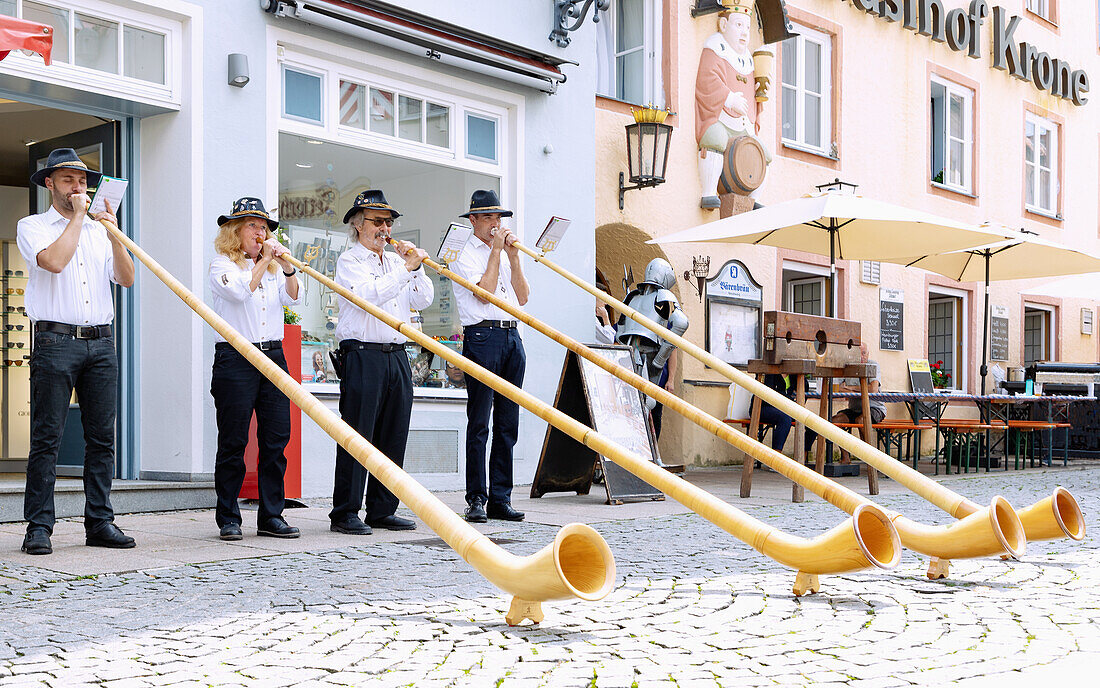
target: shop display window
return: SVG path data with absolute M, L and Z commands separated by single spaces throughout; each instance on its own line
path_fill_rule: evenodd
M 14 241 L 0 242 L 0 339 L 0 416 L 3 420 L 3 426 L 0 430 L 0 460 L 25 460 L 29 453 L 30 376 L 29 369 L 32 336 L 30 322 L 25 311 L 25 291 L 29 273 Z
M 499 177 L 284 132 L 279 135 L 279 218 L 293 256 L 332 278 L 339 256 L 354 244 L 342 220 L 357 194 L 367 188 L 381 188 L 389 202 L 403 214 L 393 226 L 393 238 L 410 241 L 435 256 L 446 228 L 468 207 L 470 195 L 474 189 L 500 189 Z M 294 309 L 301 315 L 302 339 L 302 373 L 304 381 L 337 386 L 338 382 L 327 353 L 338 345 L 334 332 L 340 316 L 337 295 L 307 276 L 302 281 L 302 303 Z M 421 312 L 411 314 L 411 319 L 427 334 L 460 352 L 461 330 L 452 283 L 428 269 L 436 293 L 433 303 Z M 417 387 L 461 390 L 465 385 L 461 371 L 452 368 L 443 360 L 411 343 L 406 347 Z M 399 104 L 399 117 L 412 111 Z

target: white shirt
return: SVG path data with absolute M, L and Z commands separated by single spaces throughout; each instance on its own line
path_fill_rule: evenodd
M 60 273 L 53 273 L 38 265 L 37 256 L 60 237 L 69 221 L 52 206 L 44 213 L 28 216 L 19 221 L 17 227 L 17 245 L 29 269 L 24 305 L 31 321 L 51 321 L 80 326 L 111 324 L 114 316 L 112 292 L 110 284 L 114 280 L 112 247 L 105 228 L 89 217 L 84 218 L 77 246 L 72 258 Z
M 485 320 L 516 320 L 514 316 L 488 302 L 483 302 L 471 291 L 455 283 L 454 293 L 462 326 L 466 327 Z M 458 259 L 449 266 L 454 272 L 469 281 L 479 284 L 486 271 L 492 247 L 473 235 L 465 246 Z M 506 253 L 502 250 L 499 262 L 498 279 L 495 295 L 518 308 L 518 300 L 511 283 L 511 267 Z
M 434 286 L 422 267 L 412 272 L 407 270 L 404 260 L 393 251 L 383 251 L 382 257 L 358 243 L 343 252 L 337 261 L 334 281 L 403 322 L 408 323 L 413 310 L 421 310 L 430 305 L 434 298 Z M 344 298 L 338 295 L 339 319 L 335 332 L 337 342 L 349 339 L 375 343 L 403 343 L 408 340 L 400 333 Z
M 254 343 L 283 339 L 284 329 L 283 306 L 297 305 L 301 299 L 291 298 L 286 288 L 286 279 L 277 263 L 274 272 L 265 271 L 261 280 L 254 292 L 250 288 L 255 261 L 246 258 L 245 267 L 241 267 L 224 255 L 216 255 L 209 268 L 209 280 L 213 295 L 212 308 L 246 339 Z M 224 337 L 215 332 L 215 339 L 219 342 L 225 341 Z

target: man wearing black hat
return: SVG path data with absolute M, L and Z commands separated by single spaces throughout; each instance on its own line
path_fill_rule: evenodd
M 406 337 L 339 296 L 340 317 L 335 332 L 343 362 L 340 404 L 341 417 L 398 466 L 402 467 L 412 411 L 413 391 L 411 368 L 404 348 Z M 356 244 L 340 255 L 336 266 L 335 281 L 400 320 L 409 322 L 411 311 L 429 307 L 434 297 L 433 285 L 420 264 L 428 254 L 407 241 L 397 242 L 397 253 L 384 251 L 399 213 L 388 204 L 381 190 L 368 190 L 359 194 L 343 218 Z M 371 474 L 342 447 L 337 448 L 330 530 L 353 535 L 371 534 L 371 526 L 394 530 L 414 530 L 415 522 L 395 515 L 399 500 Z M 366 523 L 357 515 L 361 506 L 365 509 Z
M 513 448 L 518 436 L 519 405 L 471 377 L 467 377 L 466 487 L 466 520 L 483 523 L 489 518 L 517 521 L 523 520 L 524 514 L 515 510 L 510 502 L 513 479 Z M 501 227 L 501 219 L 514 214 L 502 207 L 494 190 L 478 190 L 473 193 L 469 210 L 460 216 L 470 220 L 475 232 L 457 260 L 450 267 L 458 274 L 517 307 L 526 305 L 530 290 L 525 278 L 512 231 Z M 463 329 L 463 355 L 515 385 L 522 386 L 525 369 L 525 353 L 515 320 L 503 310 L 481 299 L 468 290 L 455 284 L 455 296 Z M 489 457 L 487 485 L 485 452 L 488 439 L 490 411 L 493 419 L 493 439 Z
M 84 518 L 87 546 L 133 548 L 136 542 L 117 528 L 109 498 L 115 463 L 114 439 L 118 368 L 112 328 L 114 314 L 111 281 L 126 288 L 134 284 L 135 266 L 123 245 L 98 222 L 88 217 L 88 184 L 98 185 L 102 174 L 88 169 L 72 148 L 52 150 L 45 167 L 31 176 L 31 181 L 49 190 L 52 202 L 47 212 L 22 218 L 17 225 L 17 244 L 29 270 L 25 299 L 27 315 L 34 324 L 30 372 L 31 400 L 31 438 L 23 512 L 29 526 L 21 549 L 29 554 L 51 554 L 51 536 L 55 522 L 54 493 L 57 455 L 74 387 L 80 404 L 85 446 L 83 478 L 86 499 Z M 94 219 L 118 225 L 110 205 Z

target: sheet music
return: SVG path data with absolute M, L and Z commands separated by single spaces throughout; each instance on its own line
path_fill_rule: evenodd
M 94 215 L 106 211 L 106 202 L 109 201 L 111 211 L 117 215 L 120 206 L 128 185 L 128 180 L 103 175 L 92 199 L 89 209 L 89 215 Z
M 545 252 L 550 252 L 554 250 L 564 235 L 571 222 L 571 220 L 553 215 L 537 241 L 535 246 Z
M 444 263 L 450 263 L 456 261 L 472 234 L 474 228 L 458 223 L 452 223 L 446 231 L 437 254 L 438 258 Z

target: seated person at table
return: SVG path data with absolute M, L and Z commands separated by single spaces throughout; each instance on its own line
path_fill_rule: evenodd
M 792 426 L 792 418 L 761 399 L 760 423 L 773 425 L 771 447 L 781 453 Z M 764 384 L 788 398 L 794 400 L 796 392 L 795 383 L 796 377 L 784 374 L 767 374 L 764 378 Z
M 848 407 L 839 411 L 833 415 L 831 419 L 833 423 L 861 424 L 864 422 L 862 410 L 862 402 L 860 397 L 848 398 Z M 875 365 L 875 377 L 868 380 L 868 393 L 873 394 L 879 392 L 880 386 L 879 367 L 877 362 L 869 360 L 868 348 L 866 343 L 862 343 L 860 347 L 861 355 L 861 362 Z M 880 423 L 886 417 L 886 407 L 883 402 L 871 399 L 869 403 L 872 424 Z M 860 384 L 858 378 L 845 378 L 839 386 L 840 392 L 860 393 Z M 807 453 L 807 461 L 813 457 L 811 447 L 818 434 L 807 427 L 805 445 Z M 840 464 L 850 464 L 850 457 L 847 451 L 841 450 Z

